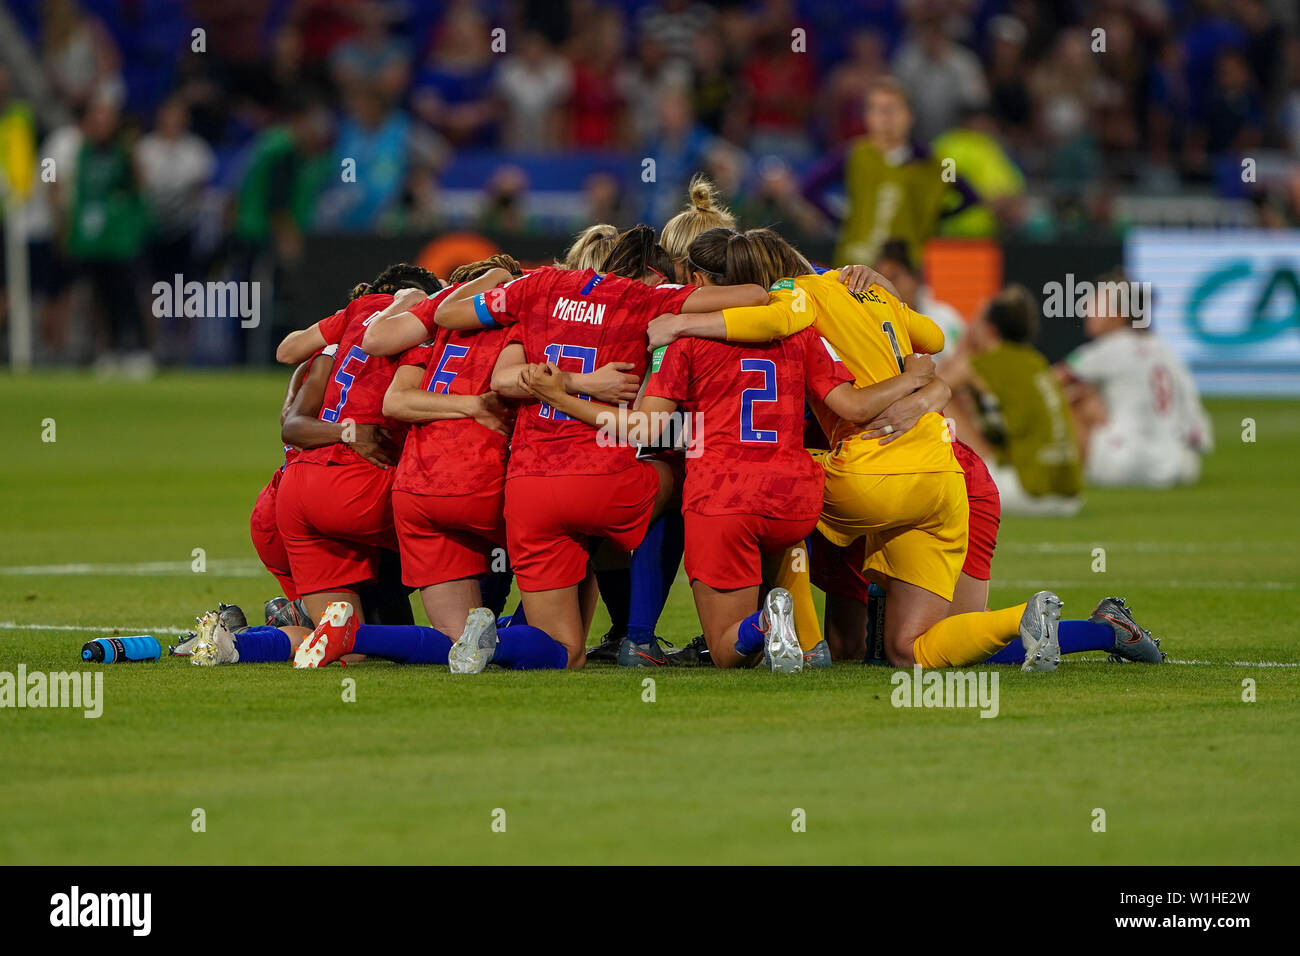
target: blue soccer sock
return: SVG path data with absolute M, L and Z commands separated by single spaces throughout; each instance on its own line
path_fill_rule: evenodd
M 262 625 L 248 627 L 234 637 L 234 644 L 239 654 L 239 663 L 284 662 L 293 659 L 293 646 L 287 634 L 279 628 Z
M 1111 651 L 1115 643 L 1115 634 L 1108 625 L 1088 620 L 1061 620 L 1058 631 L 1061 650 L 1063 654 L 1091 651 Z
M 527 624 L 527 619 L 524 610 L 522 600 L 517 605 L 513 613 L 504 617 L 498 616 L 498 629 L 510 626 Z
M 508 571 L 490 571 L 480 577 L 480 583 L 483 605 L 493 612 L 495 617 L 500 617 L 503 611 L 513 583 L 513 573 Z
M 648 643 L 653 636 L 673 583 L 682 556 L 684 537 L 684 520 L 680 512 L 670 510 L 651 523 L 642 542 L 633 552 L 630 569 L 630 596 L 627 634 L 634 643 Z
M 1115 640 L 1113 632 L 1108 625 L 1086 620 L 1064 620 L 1059 622 L 1058 637 L 1062 654 L 1077 653 L 1092 651 L 1109 651 L 1113 648 Z M 1023 645 L 1019 639 L 1015 639 L 986 660 L 985 663 L 1002 664 L 1022 664 L 1025 656 Z
M 984 663 L 995 664 L 1007 664 L 1016 665 L 1023 664 L 1025 657 L 1024 648 L 1018 636 L 986 659 Z
M 449 651 L 454 641 L 442 632 L 434 628 L 412 625 L 394 626 L 372 625 L 360 625 L 356 634 L 353 652 L 406 664 L 447 664 Z
M 612 568 L 595 572 L 599 595 L 609 614 L 611 623 L 610 634 L 620 638 L 627 634 L 630 614 L 630 573 L 628 568 Z
M 734 646 L 738 653 L 747 656 L 762 650 L 766 634 L 760 627 L 760 620 L 762 616 L 762 611 L 757 611 L 740 623 L 736 640 Z
M 497 630 L 498 643 L 492 662 L 505 667 L 518 670 L 541 669 L 565 669 L 568 664 L 568 653 L 564 646 L 553 639 L 544 631 L 532 625 L 512 625 Z

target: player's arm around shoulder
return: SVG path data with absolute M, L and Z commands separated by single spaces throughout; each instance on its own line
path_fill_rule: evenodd
M 395 355 L 420 343 L 427 337 L 428 331 L 423 322 L 412 311 L 419 303 L 427 300 L 428 296 L 420 289 L 405 289 L 397 291 L 391 304 L 368 322 L 360 347 L 369 354 L 377 356 Z
M 465 330 L 492 327 L 499 324 L 504 312 L 505 294 L 503 285 L 515 281 L 527 281 L 528 275 L 518 280 L 505 268 L 493 268 L 474 280 L 465 283 L 449 294 L 439 305 L 434 317 L 435 323 L 444 328 Z
M 934 362 L 928 355 L 913 354 L 906 358 L 903 371 L 880 382 L 859 388 L 856 383 L 846 382 L 827 393 L 823 400 L 826 406 L 841 419 L 854 422 L 870 422 L 896 403 L 913 395 L 936 381 Z
M 768 290 L 766 303 L 761 305 L 729 308 L 722 311 L 724 337 L 727 341 L 752 343 L 773 341 L 791 336 L 814 324 L 816 313 L 815 302 L 805 289 L 797 286 L 795 279 L 783 279 Z
M 319 321 L 306 328 L 290 332 L 278 345 L 276 351 L 276 360 L 282 364 L 297 365 L 305 361 L 314 354 L 330 344 L 321 330 Z
M 681 338 L 694 337 L 719 340 L 729 337 L 724 312 L 749 307 L 763 307 L 769 300 L 768 292 L 757 285 L 748 284 L 735 286 L 699 286 L 685 299 L 678 314 L 665 313 L 652 320 L 646 328 L 650 350 L 657 349 Z

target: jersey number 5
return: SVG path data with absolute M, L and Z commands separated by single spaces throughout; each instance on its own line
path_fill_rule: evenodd
M 741 360 L 741 371 L 762 373 L 763 381 L 762 386 L 743 389 L 741 396 L 740 436 L 741 442 L 754 443 L 776 443 L 778 439 L 777 431 L 754 428 L 754 403 L 759 402 L 773 402 L 777 401 L 776 369 L 775 362 L 771 360 L 750 358 Z
M 355 380 L 354 374 L 348 372 L 348 368 L 352 363 L 365 364 L 370 356 L 358 346 L 353 346 L 335 372 L 334 381 L 342 386 L 339 402 L 333 409 L 323 409 L 320 416 L 322 421 L 330 423 L 337 423 L 347 400 L 349 392 Z

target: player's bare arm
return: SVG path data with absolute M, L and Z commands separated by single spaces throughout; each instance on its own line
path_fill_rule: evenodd
M 533 397 L 550 405 L 557 410 L 591 426 L 613 432 L 617 435 L 620 442 L 642 445 L 654 444 L 658 441 L 660 429 L 670 413 L 676 409 L 677 403 L 667 399 L 651 396 L 643 399 L 639 408 L 633 409 L 624 405 L 614 406 L 580 398 L 571 391 L 573 387 L 569 374 L 548 363 L 525 365 L 519 374 L 519 385 Z
M 333 358 L 327 354 L 310 363 L 310 369 L 304 373 L 281 415 L 281 437 L 283 442 L 298 448 L 317 447 L 341 441 L 341 425 L 319 421 L 319 411 L 333 368 Z M 305 363 L 295 371 L 295 376 L 305 367 Z
M 754 283 L 728 286 L 714 285 L 698 287 L 682 302 L 681 313 L 696 313 L 715 312 L 731 308 L 740 308 L 765 305 L 770 297 L 767 291 Z
M 449 294 L 439 305 L 435 315 L 435 323 L 444 328 L 465 330 L 481 328 L 483 324 L 473 301 L 476 296 L 491 291 L 498 286 L 515 278 L 509 271 L 503 268 L 492 268 L 476 279 L 466 283 Z
M 935 378 L 922 388 L 897 400 L 880 414 L 868 422 L 865 431 L 861 433 L 861 438 L 880 438 L 882 444 L 888 444 L 913 427 L 928 412 L 940 413 L 947 405 L 951 397 L 951 389 L 943 379 Z
M 363 350 L 372 355 L 381 356 L 394 355 L 418 345 L 429 336 L 423 323 L 410 310 L 428 297 L 421 289 L 401 289 L 394 295 L 393 302 L 371 321 L 367 327 L 361 343 Z
M 723 309 L 741 309 L 764 306 L 768 303 L 770 294 L 759 285 L 747 284 L 732 286 L 701 286 L 684 301 L 680 315 L 667 314 L 659 316 L 648 324 L 647 331 L 650 350 L 669 344 L 679 338 L 688 337 L 726 339 L 726 324 L 722 314 Z
M 860 389 L 849 381 L 839 385 L 825 396 L 825 405 L 843 420 L 857 422 L 868 422 L 883 414 L 891 406 L 930 384 L 935 378 L 935 364 L 929 356 L 913 355 L 906 358 L 903 372 L 882 381 Z
M 319 412 L 334 364 L 332 357 L 322 356 L 313 362 L 282 421 L 282 442 L 304 449 L 339 443 L 346 444 L 371 463 L 381 467 L 387 467 L 396 463 L 398 451 L 387 431 L 377 424 L 330 423 L 319 420 Z
M 635 367 L 633 363 L 611 362 L 591 373 L 567 373 L 564 380 L 573 395 L 585 395 L 602 402 L 613 404 L 629 403 L 635 400 L 642 381 L 628 370 Z M 507 398 L 528 399 L 532 394 L 519 386 L 520 372 L 528 366 L 522 344 L 512 342 L 502 350 L 493 371 L 491 386 L 493 391 Z
M 317 322 L 307 328 L 289 333 L 276 348 L 276 360 L 283 364 L 296 365 L 305 361 L 328 344 Z
M 665 346 L 683 337 L 694 337 L 720 340 L 726 338 L 726 324 L 721 311 L 699 313 L 665 314 L 657 317 L 648 324 L 647 333 L 650 351 Z
M 635 401 L 643 381 L 631 371 L 636 365 L 630 362 L 611 362 L 591 373 L 569 373 L 566 381 L 572 395 L 587 395 L 601 402 L 612 404 L 629 404 Z
M 509 433 L 507 410 L 495 392 L 474 395 L 435 394 L 421 387 L 425 369 L 417 365 L 404 365 L 398 369 L 384 396 L 383 411 L 385 416 L 399 420 L 415 423 L 463 418 L 471 418 L 503 436 Z
M 311 364 L 307 362 L 303 362 L 296 367 L 290 378 L 281 408 L 280 419 L 282 426 L 291 409 L 295 398 L 301 388 Z

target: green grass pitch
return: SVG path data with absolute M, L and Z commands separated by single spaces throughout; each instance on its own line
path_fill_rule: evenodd
M 1219 445 L 1198 488 L 1164 492 L 1093 492 L 1077 520 L 1003 519 L 991 600 L 1005 606 L 1044 586 L 1061 593 L 1066 617 L 1085 616 L 1103 595 L 1124 594 L 1177 663 L 1161 667 L 1111 666 L 1098 655 L 1067 657 L 1056 674 L 1026 675 L 1001 667 L 1000 716 L 982 720 L 976 711 L 892 708 L 890 671 L 849 663 L 787 680 L 762 672 L 657 671 L 654 702 L 643 702 L 643 673 L 594 666 L 583 673 L 488 673 L 477 679 L 379 663 L 295 673 L 287 664 L 197 669 L 180 659 L 104 667 L 105 704 L 97 721 L 70 709 L 0 709 L 0 864 L 453 863 L 1300 863 L 1300 667 L 1300 547 L 1300 403 L 1259 400 L 1211 402 Z M 276 419 L 283 375 L 170 374 L 148 384 L 103 383 L 72 374 L 0 379 L 0 672 L 80 670 L 80 644 L 117 626 L 126 634 L 184 626 L 221 599 L 256 611 L 276 590 L 248 543 L 247 512 L 279 459 Z M 688 590 L 680 579 L 660 631 L 679 643 L 698 632 Z M 207 572 L 190 571 L 194 548 L 205 550 Z M 1242 441 L 1244 418 L 1255 420 L 1256 442 Z M 355 702 L 343 702 L 343 679 L 355 678 Z M 1105 573 L 1094 572 L 1094 548 L 1105 548 Z M 1256 681 L 1254 702 L 1242 701 L 1245 679 Z M 1105 810 L 1105 832 L 1094 832 L 1094 809 Z M 202 808 L 207 829 L 195 833 L 193 811 Z M 505 832 L 493 831 L 495 810 L 504 810 Z

